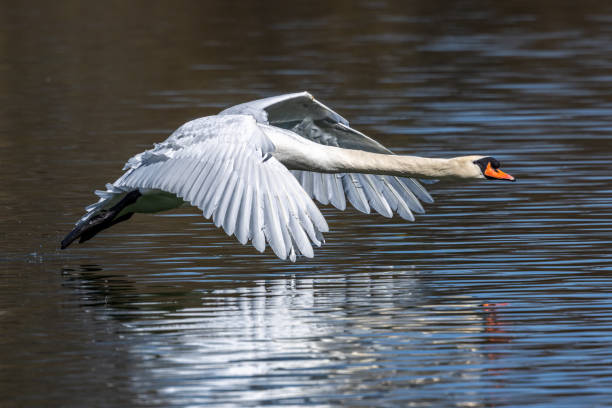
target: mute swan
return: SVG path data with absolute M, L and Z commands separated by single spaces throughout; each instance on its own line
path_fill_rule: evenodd
M 131 217 L 135 213 L 164 211 L 188 203 L 198 207 L 206 218 L 210 218 L 229 235 L 234 235 L 244 245 L 250 240 L 258 251 L 263 252 L 267 243 L 279 258 L 295 261 L 297 255 L 314 256 L 312 245 L 319 246 L 324 242 L 322 232 L 328 232 L 328 225 L 312 199 L 345 210 L 347 200 L 359 211 L 367 213 L 372 209 L 388 218 L 395 212 L 404 219 L 414 221 L 413 213 L 424 213 L 420 200 L 429 204 L 434 200 L 416 179 L 496 179 L 514 181 L 513 177 L 499 170 L 500 164 L 495 158 L 482 156 L 467 156 L 448 159 L 395 155 L 381 144 L 350 127 L 348 121 L 315 99 L 307 91 L 262 99 L 234 106 L 216 115 L 193 120 L 182 125 L 165 141 L 129 159 L 124 168 L 125 173 L 103 191 L 94 192 L 100 197 L 98 202 L 86 207 L 86 213 L 61 243 L 62 250 L 75 240 L 86 241 L 102 230 Z

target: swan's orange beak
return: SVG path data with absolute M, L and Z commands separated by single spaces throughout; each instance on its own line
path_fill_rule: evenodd
M 492 168 L 491 163 L 492 162 L 489 162 L 485 170 L 484 174 L 488 177 L 495 179 L 506 180 L 511 181 L 515 181 L 514 177 L 498 169 L 496 169 Z

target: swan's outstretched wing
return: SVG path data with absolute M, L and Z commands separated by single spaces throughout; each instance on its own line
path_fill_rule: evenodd
M 345 209 L 347 200 L 358 210 L 368 214 L 372 208 L 383 216 L 390 217 L 396 211 L 403 219 L 414 220 L 413 212 L 420 213 L 425 212 L 419 200 L 429 203 L 434 201 L 424 187 L 415 179 L 390 176 L 362 174 L 324 174 L 294 169 L 293 173 L 310 196 L 323 204 L 331 204 L 341 210 Z M 394 154 L 376 141 L 350 127 L 347 120 L 315 99 L 307 91 L 268 98 L 237 105 L 222 112 L 221 114 L 250 114 L 259 122 L 290 130 L 303 137 L 320 144 L 384 154 Z
M 348 126 L 348 121 L 338 114 L 312 97 L 308 92 L 301 92 L 265 98 L 236 105 L 222 111 L 220 115 L 236 114 L 249 115 L 253 116 L 260 123 L 276 125 L 282 123 L 301 122 L 304 118 L 308 117 L 314 120 L 328 119 Z
M 243 245 L 250 239 L 255 248 L 263 252 L 267 241 L 278 258 L 295 260 L 297 254 L 313 257 L 311 242 L 318 246 L 324 241 L 321 232 L 328 231 L 328 226 L 317 207 L 289 171 L 270 154 L 275 147 L 258 127 L 254 119 L 248 116 L 217 116 L 198 119 L 187 123 L 174 132 L 166 141 L 130 159 L 126 165 L 127 172 L 109 188 L 125 191 L 132 189 L 147 189 L 160 190 L 172 193 L 202 210 L 206 218 L 212 218 L 216 226 L 222 227 L 228 235 L 235 235 Z

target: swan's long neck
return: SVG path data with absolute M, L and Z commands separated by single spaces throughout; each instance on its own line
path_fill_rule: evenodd
M 326 164 L 327 170 L 334 173 L 347 172 L 390 175 L 406 177 L 439 179 L 444 178 L 459 178 L 461 177 L 454 159 L 432 158 L 385 154 L 379 154 L 356 150 L 336 148 L 332 148 L 327 151 L 329 160 Z
M 325 173 L 361 173 L 390 175 L 430 179 L 447 179 L 474 178 L 474 174 L 468 174 L 464 168 L 466 161 L 463 157 L 452 158 L 448 159 L 373 153 L 359 150 L 355 150 L 323 145 L 298 137 L 285 138 L 283 134 L 281 137 L 271 137 L 276 149 L 274 156 L 290 169 L 307 170 Z

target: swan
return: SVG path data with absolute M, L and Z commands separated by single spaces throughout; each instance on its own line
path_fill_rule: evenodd
M 433 199 L 417 179 L 435 179 L 458 180 L 482 179 L 515 181 L 514 177 L 500 170 L 500 164 L 494 157 L 473 155 L 446 159 L 396 155 L 376 141 L 349 126 L 349 122 L 305 91 L 261 99 L 233 106 L 215 115 L 193 120 L 182 125 L 163 142 L 129 159 L 124 167 L 125 173 L 103 191 L 97 190 L 98 202 L 86 207 L 86 214 L 78 220 L 75 227 L 61 242 L 61 248 L 65 250 L 74 240 L 87 241 L 101 231 L 129 218 L 135 213 L 150 213 L 167 210 L 190 204 L 199 208 L 205 217 L 243 244 L 249 242 L 262 253 L 267 243 L 279 259 L 295 261 L 298 255 L 314 257 L 313 245 L 319 247 L 324 241 L 322 233 L 329 231 L 328 224 L 312 200 L 344 210 L 348 202 L 357 210 L 367 214 L 372 210 L 388 218 L 396 213 L 405 220 L 414 221 L 414 213 L 424 213 L 421 202 L 432 203 Z

